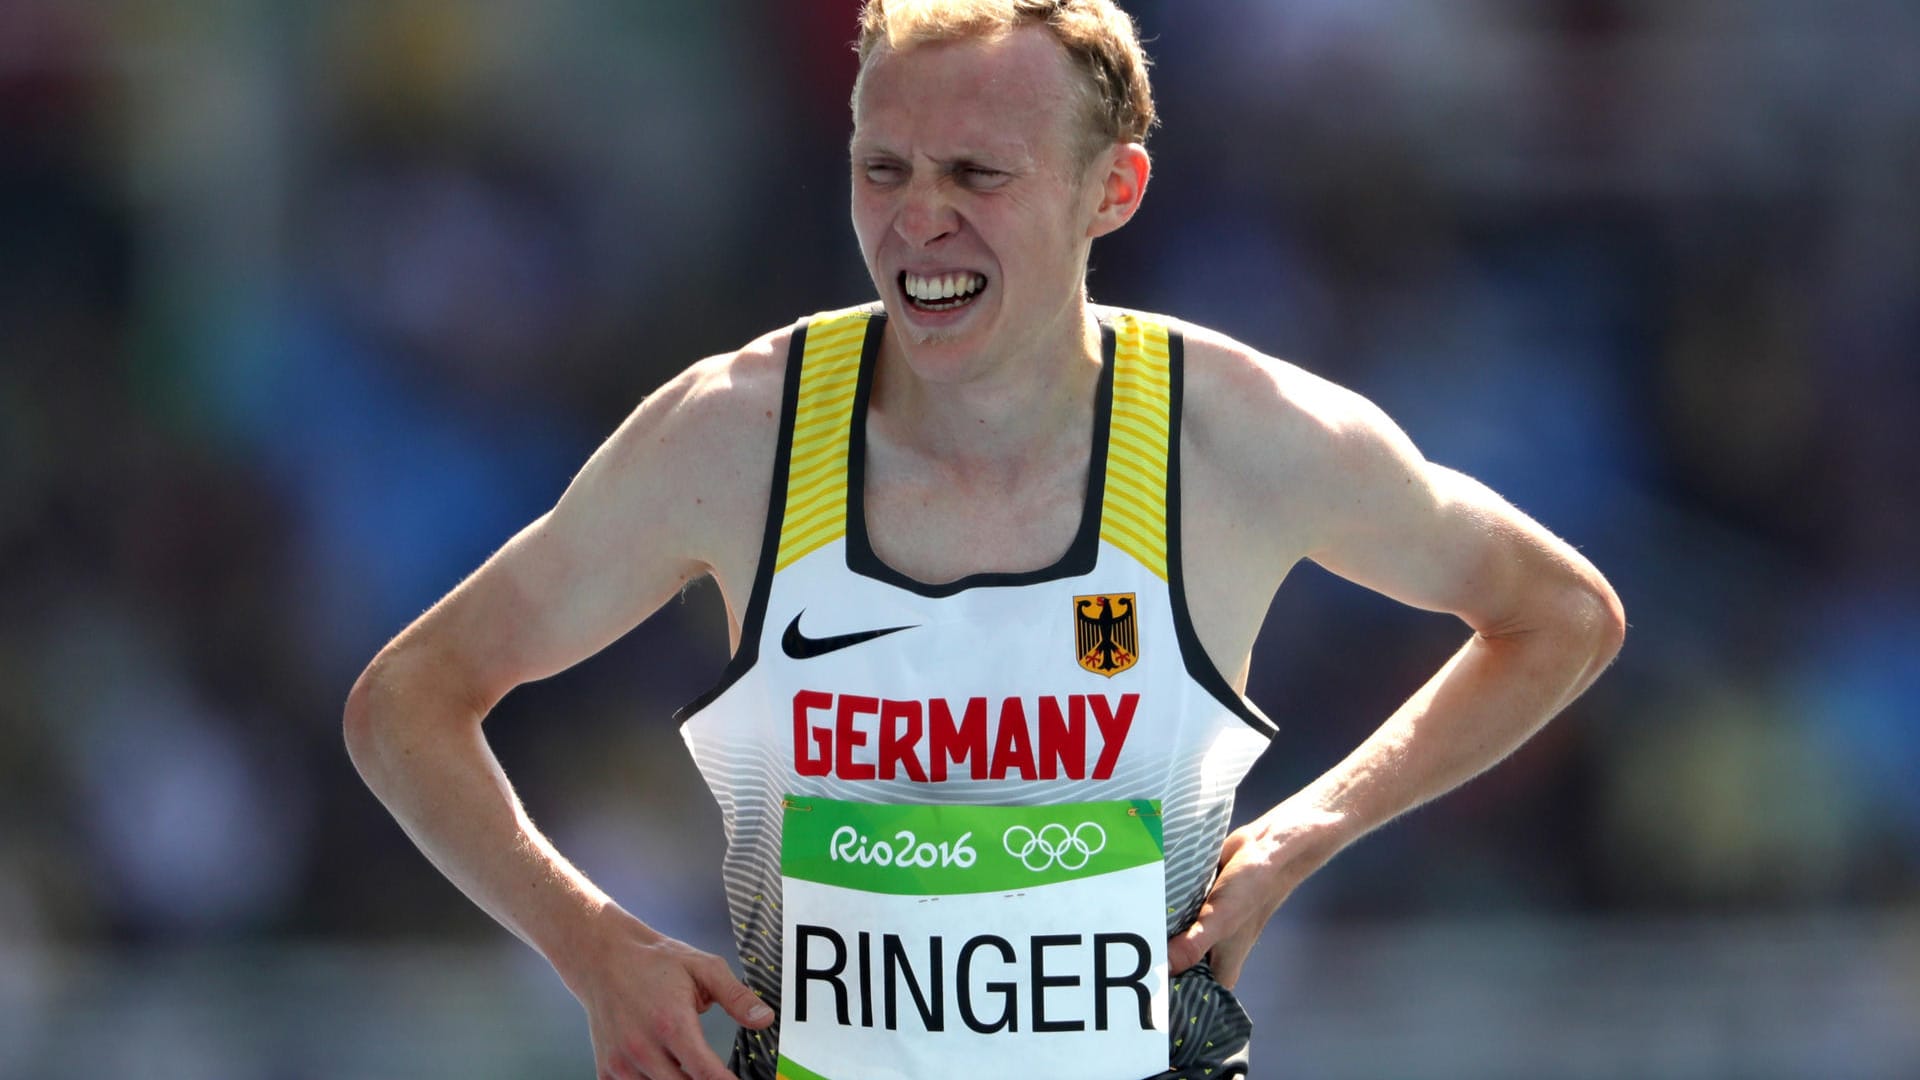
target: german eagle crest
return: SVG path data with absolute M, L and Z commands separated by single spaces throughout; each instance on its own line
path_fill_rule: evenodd
M 1140 655 L 1134 593 L 1074 596 L 1077 655 L 1078 665 L 1095 674 L 1111 677 L 1135 665 Z

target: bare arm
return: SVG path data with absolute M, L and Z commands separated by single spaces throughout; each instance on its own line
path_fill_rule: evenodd
M 732 538 L 757 537 L 774 437 L 760 399 L 777 404 L 780 341 L 765 339 L 736 357 L 698 364 L 647 400 L 593 456 L 553 509 L 526 527 L 477 571 L 382 650 L 352 688 L 344 719 L 348 750 L 366 782 L 432 863 L 478 905 L 547 958 L 587 1010 L 602 1076 L 728 1076 L 699 1031 L 695 1014 L 716 1001 L 742 1023 L 763 1027 L 773 1016 L 720 960 L 661 934 L 626 912 L 561 855 L 530 820 L 482 734 L 483 719 L 512 687 L 559 672 L 610 644 L 695 577 L 710 572 L 739 583 L 756 556 Z
M 1253 456 L 1280 453 L 1295 485 L 1289 505 L 1308 520 L 1299 534 L 1307 556 L 1339 575 L 1416 607 L 1456 614 L 1474 631 L 1467 642 L 1434 676 L 1342 762 L 1227 840 L 1220 877 L 1193 927 L 1172 943 L 1170 958 L 1177 972 L 1211 952 L 1215 973 L 1231 987 L 1263 925 L 1292 889 L 1344 847 L 1400 814 L 1448 791 L 1504 758 L 1587 688 L 1620 649 L 1625 625 L 1620 602 L 1599 572 L 1573 549 L 1469 476 L 1427 462 L 1392 422 L 1359 396 L 1276 366 L 1273 392 L 1243 396 L 1244 408 L 1289 412 L 1280 428 L 1296 433 L 1276 448 L 1248 443 L 1239 452 Z

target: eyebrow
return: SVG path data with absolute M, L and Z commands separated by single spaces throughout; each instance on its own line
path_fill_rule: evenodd
M 1011 145 L 1000 148 L 979 148 L 966 150 L 950 156 L 925 155 L 943 170 L 969 164 L 978 165 L 992 164 L 997 168 L 1016 168 L 1032 164 L 1032 156 L 1023 145 Z M 849 139 L 848 152 L 850 156 L 862 153 L 877 153 L 903 160 L 909 157 L 884 146 L 871 143 L 862 144 L 857 136 Z

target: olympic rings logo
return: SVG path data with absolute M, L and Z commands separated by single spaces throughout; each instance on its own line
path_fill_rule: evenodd
M 1056 866 L 1069 871 L 1076 871 L 1085 867 L 1093 856 L 1103 850 L 1107 839 L 1104 829 L 1097 823 L 1088 821 L 1072 829 L 1060 823 L 1048 823 L 1036 831 L 1024 825 L 1016 825 L 1007 829 L 1003 837 L 1003 846 L 1007 853 L 1032 871 L 1040 872 Z

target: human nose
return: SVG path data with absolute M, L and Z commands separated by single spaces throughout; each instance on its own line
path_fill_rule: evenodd
M 956 232 L 958 228 L 958 215 L 936 183 L 915 181 L 909 188 L 896 218 L 895 229 L 904 241 L 915 247 L 925 247 Z

